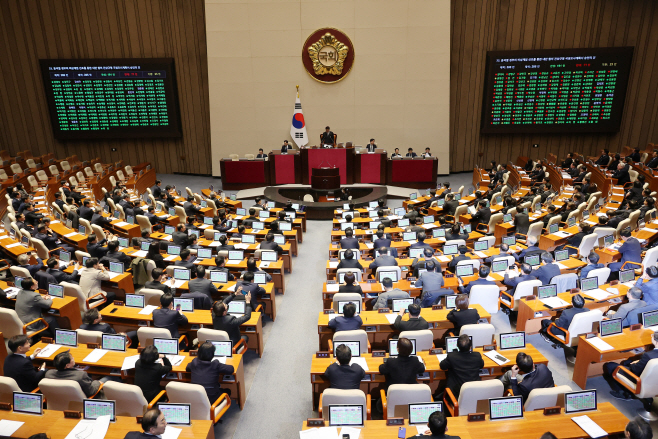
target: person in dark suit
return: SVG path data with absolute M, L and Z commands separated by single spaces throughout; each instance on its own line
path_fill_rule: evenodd
M 191 373 L 191 383 L 202 385 L 206 392 L 210 404 L 212 405 L 222 394 L 226 393 L 229 397 L 231 393 L 230 389 L 222 389 L 219 384 L 223 375 L 229 375 L 234 373 L 234 367 L 231 365 L 223 364 L 218 361 L 214 361 L 215 347 L 211 342 L 207 341 L 199 346 L 198 350 L 197 357 L 187 364 L 186 371 Z
M 355 274 L 351 272 L 344 274 L 344 279 L 345 285 L 340 285 L 338 293 L 357 293 L 363 296 L 363 292 L 361 287 L 357 282 L 355 285 L 356 278 Z
M 221 301 L 217 301 L 213 304 L 212 313 L 213 329 L 226 331 L 234 346 L 236 346 L 242 338 L 245 342 L 248 342 L 248 336 L 240 334 L 240 326 L 251 318 L 252 309 L 250 305 L 251 301 L 251 293 L 248 292 L 245 296 L 246 305 L 245 312 L 243 316 L 228 315 L 228 304 L 236 295 L 241 293 L 242 288 L 237 286 L 236 293 L 232 293 Z
M 516 230 L 516 233 L 527 234 L 530 224 L 529 217 L 528 213 L 517 212 L 514 218 L 514 222 Z
M 358 271 L 363 271 L 363 267 L 357 259 L 354 259 L 354 251 L 348 248 L 343 254 L 343 259 L 341 259 L 336 269 L 348 268 L 352 268 L 360 270 Z
M 147 208 L 147 211 L 144 216 L 146 216 L 152 226 L 158 226 L 160 219 L 156 214 L 155 216 L 155 209 L 152 205 Z
M 537 239 L 533 236 L 527 237 L 526 245 L 527 247 L 519 253 L 518 258 L 519 260 L 523 260 L 524 257 L 534 254 L 544 252 L 537 245 Z
M 147 401 L 151 401 L 163 390 L 160 385 L 163 376 L 172 371 L 172 366 L 168 358 L 164 355 L 159 353 L 157 347 L 150 345 L 144 348 L 140 354 L 135 366 L 135 384 L 141 388 L 144 396 Z M 162 362 L 156 362 L 160 358 Z
M 392 240 L 389 235 L 385 235 L 384 231 L 379 229 L 376 233 L 376 239 L 374 240 L 373 247 L 376 250 L 385 247 L 387 248 L 391 246 Z
M 356 305 L 352 303 L 349 303 L 343 306 L 343 315 L 338 315 L 334 318 L 329 321 L 328 326 L 336 332 L 349 330 L 353 330 L 360 329 L 363 323 L 361 318 L 359 315 L 355 315 L 356 311 Z
M 417 242 L 411 245 L 410 248 L 427 248 L 432 249 L 432 246 L 424 242 L 427 236 L 425 232 L 419 232 L 417 236 Z
M 617 153 L 612 160 L 610 160 L 608 165 L 607 168 L 608 172 L 615 172 L 618 168 L 619 163 L 622 162 L 621 158 L 619 153 Z
M 11 353 L 5 358 L 4 365 L 4 376 L 9 377 L 14 379 L 22 392 L 31 392 L 38 386 L 39 382 L 45 375 L 45 363 L 38 369 L 34 367 L 32 361 L 41 350 L 40 348 L 36 349 L 28 359 L 27 354 L 31 346 L 31 342 L 25 334 L 16 335 L 9 339 L 8 346 Z
M 111 219 L 103 217 L 101 211 L 100 206 L 99 208 L 98 206 L 94 208 L 94 213 L 90 222 L 91 225 L 97 225 L 100 227 L 104 228 L 108 228 L 111 224 Z
M 471 258 L 465 255 L 468 251 L 468 247 L 464 245 L 459 245 L 458 250 L 459 254 L 452 259 L 448 264 L 448 270 L 453 273 L 455 272 L 455 267 L 457 266 L 458 262 L 466 260 L 471 260 Z
M 491 215 L 491 211 L 487 204 L 485 200 L 481 200 L 478 204 L 478 209 L 476 213 L 472 216 L 471 220 L 471 224 L 475 227 L 479 224 L 488 225 Z
M 513 277 L 509 277 L 510 271 L 509 267 L 505 272 L 503 284 L 509 287 L 507 293 L 513 296 L 516 288 L 519 283 L 526 281 L 538 279 L 532 274 L 532 267 L 526 263 L 521 264 L 521 270 L 522 274 L 519 274 L 518 270 L 515 266 L 514 269 L 517 275 Z
M 200 265 L 196 267 L 196 271 L 197 275 L 196 278 L 192 279 L 188 282 L 189 288 L 190 293 L 196 292 L 201 293 L 205 295 L 211 300 L 213 300 L 213 295 L 220 294 L 215 286 L 210 280 L 205 278 L 206 270 L 204 266 Z
M 642 247 L 639 241 L 635 238 L 631 236 L 631 232 L 628 230 L 624 230 L 619 234 L 623 243 L 617 251 L 623 256 L 619 262 L 610 263 L 608 267 L 613 272 L 619 271 L 625 262 L 631 262 L 642 263 Z M 630 264 L 626 268 L 636 267 Z
M 473 324 L 477 324 L 480 318 L 477 309 L 469 309 L 469 299 L 467 295 L 463 294 L 459 294 L 455 300 L 455 308 L 448 313 L 447 320 L 453 323 L 454 328 L 451 332 L 456 336 L 460 335 L 461 328 L 465 325 Z
M 548 208 L 548 212 L 544 217 L 542 220 L 544 225 L 544 229 L 548 227 L 548 222 L 553 218 L 557 216 L 561 216 L 556 212 L 557 209 L 555 205 L 551 204 Z
M 446 234 L 445 238 L 446 240 L 447 241 L 460 239 L 464 240 L 468 240 L 469 238 L 469 233 L 465 231 L 462 234 L 461 230 L 461 223 L 456 222 Z
M 567 156 L 567 158 L 561 163 L 561 167 L 566 169 L 570 167 L 572 162 L 573 162 L 572 153 L 568 153 Z
M 658 149 L 654 149 L 652 153 L 652 157 L 651 158 L 646 164 L 647 167 L 654 169 L 658 168 Z
M 584 307 L 585 301 L 581 294 L 577 294 L 572 297 L 572 308 L 568 308 L 563 310 L 559 318 L 555 320 L 554 324 L 559 328 L 554 328 L 551 331 L 557 335 L 563 336 L 566 334 L 560 328 L 568 329 L 568 328 L 576 314 L 587 312 L 590 310 Z M 544 319 L 541 323 L 542 327 L 540 332 L 546 339 L 547 329 L 549 325 L 553 322 L 549 319 Z
M 284 140 L 282 145 L 281 148 L 281 153 L 289 153 L 287 152 L 293 149 L 293 146 L 289 144 L 288 140 Z M 262 151 L 261 149 L 259 152 Z
M 566 172 L 568 174 L 573 178 L 577 177 L 579 175 L 579 171 L 577 167 L 577 162 L 572 162 Z
M 88 220 L 86 221 L 91 221 L 91 220 L 93 216 L 93 209 L 90 208 L 90 200 L 84 200 L 83 202 L 83 206 L 82 206 L 78 209 L 78 213 L 79 217 Z
M 376 148 L 377 150 L 377 145 L 375 144 L 375 140 L 376 139 L 372 138 L 366 147 L 367 152 L 375 152 Z
M 496 285 L 495 281 L 490 281 L 486 279 L 489 275 L 490 271 L 489 267 L 485 265 L 481 265 L 478 271 L 479 279 L 469 282 L 468 286 L 464 287 L 461 278 L 458 277 L 458 281 L 459 285 L 458 289 L 460 293 L 466 294 L 470 294 L 472 287 L 479 285 Z
M 78 270 L 80 270 L 80 266 L 77 261 L 74 264 L 74 271 L 70 274 L 66 273 L 59 268 L 59 261 L 52 257 L 48 259 L 47 264 L 48 269 L 47 272 L 49 275 L 53 276 L 58 284 L 62 282 L 66 282 L 77 283 L 78 275 Z
M 166 293 L 171 293 L 170 287 L 162 283 L 165 279 L 164 270 L 160 268 L 156 268 L 151 271 L 152 280 L 148 282 L 147 281 L 143 288 L 151 289 L 160 290 Z
M 331 131 L 329 126 L 325 127 L 325 132 L 321 134 L 321 144 L 322 146 L 326 145 L 335 146 L 335 141 L 336 135 Z
M 87 250 L 91 257 L 94 257 L 100 259 L 104 257 L 108 253 L 108 248 L 103 246 L 107 243 L 107 239 L 103 239 L 102 241 L 98 242 L 95 234 L 91 234 L 86 238 L 88 239 Z
M 28 203 L 24 212 L 25 216 L 25 223 L 30 226 L 35 227 L 44 216 L 44 215 L 34 210 L 34 205 Z
M 230 281 L 234 280 L 236 278 L 230 272 L 228 268 L 225 267 L 226 261 L 226 257 L 218 255 L 215 258 L 215 263 L 216 267 L 211 270 L 216 271 L 227 272 L 227 280 Z M 253 258 L 249 257 L 247 261 L 247 271 L 252 271 L 250 267 L 250 260 Z M 268 279 L 269 283 L 271 280 L 271 275 Z M 254 260 L 254 266 L 255 264 L 255 258 Z
M 630 158 L 634 164 L 640 162 L 641 157 L 640 150 L 639 148 L 635 148 L 633 152 L 628 156 L 625 158 Z
M 399 148 L 395 148 L 394 151 L 395 152 L 391 154 L 391 158 L 400 157 L 402 157 L 399 151 Z
M 242 223 L 247 229 L 251 229 L 252 227 L 253 222 L 257 222 L 261 220 L 256 216 L 256 209 L 252 207 L 252 208 L 249 209 L 249 217 L 243 219 Z
M 443 206 L 443 211 L 444 215 L 447 215 L 454 216 L 456 211 L 457 207 L 459 207 L 459 202 L 455 200 L 454 199 L 454 194 L 450 193 L 448 193 L 445 197 L 445 202 Z
M 619 163 L 617 167 L 617 170 L 613 173 L 612 177 L 613 179 L 617 179 L 617 185 L 619 186 L 623 186 L 627 183 L 630 182 L 630 175 L 628 171 L 623 163 Z
M 18 227 L 19 231 L 23 229 L 27 230 L 30 234 L 34 234 L 34 228 L 26 223 L 24 214 L 18 214 L 17 212 L 16 217 L 16 226 Z
M 245 271 L 243 274 L 241 279 L 236 282 L 236 287 L 241 287 L 242 293 L 236 296 L 235 299 L 240 300 L 244 300 L 246 292 L 249 292 L 251 297 L 251 305 L 252 309 L 256 309 L 258 305 L 257 299 L 262 296 L 265 292 L 264 288 L 258 284 L 254 283 L 254 272 L 249 271 Z
M 72 354 L 67 351 L 57 354 L 52 362 L 56 369 L 51 369 L 46 372 L 44 378 L 63 380 L 63 379 L 76 381 L 87 398 L 88 398 L 97 393 L 101 385 L 100 381 L 94 380 L 84 371 L 75 369 L 75 361 Z
M 343 389 L 359 389 L 361 380 L 365 378 L 365 372 L 361 366 L 357 364 L 349 364 L 352 358 L 351 349 L 343 344 L 339 344 L 335 349 L 335 356 L 337 361 L 328 366 L 323 375 L 330 381 L 330 388 Z
M 403 320 L 402 318 L 407 310 L 401 308 L 393 325 L 395 329 L 399 330 L 400 332 L 405 331 L 409 331 L 424 330 L 429 328 L 429 324 L 424 318 L 420 316 L 421 307 L 415 303 L 408 306 L 408 310 L 409 316 L 408 320 Z
M 29 264 L 32 253 L 23 253 L 17 257 L 18 266 L 27 270 L 33 278 L 37 272 L 43 267 L 43 262 L 41 258 L 36 257 L 37 263 L 33 265 Z
M 600 166 L 604 166 L 608 164 L 610 160 L 609 154 L 609 150 L 604 148 L 601 152 L 601 156 L 596 160 L 595 164 Z
M 196 278 L 196 268 L 197 268 L 191 260 L 191 254 L 190 250 L 186 248 L 180 252 L 180 256 L 181 260 L 174 263 L 175 266 L 185 268 L 190 270 L 191 274 L 191 278 Z
M 350 227 L 345 230 L 345 238 L 340 239 L 340 249 L 350 249 L 359 250 L 360 246 L 357 238 L 353 237 L 353 229 Z
M 99 312 L 98 308 L 91 308 L 84 313 L 83 318 L 83 323 L 80 325 L 80 329 L 100 332 L 106 334 L 117 334 L 113 327 L 106 323 L 102 323 L 102 317 Z M 138 347 L 139 341 L 137 335 L 137 331 L 130 331 L 126 333 L 119 333 L 120 335 L 124 335 L 130 339 L 132 348 Z
M 406 157 L 415 157 L 418 155 L 412 150 L 414 149 L 410 147 L 409 149 L 408 147 L 408 153 L 407 151 Z
M 195 200 L 193 196 L 189 196 L 188 195 L 187 200 L 183 205 L 184 210 L 185 208 L 185 212 L 186 216 L 193 216 L 191 217 L 201 216 L 202 214 L 199 208 L 194 205 Z
M 163 192 L 161 186 L 161 180 L 156 180 L 155 184 L 151 189 L 151 193 L 156 200 L 159 200 L 161 197 Z
M 384 210 L 378 210 L 377 213 L 377 221 L 382 222 L 380 223 L 386 227 L 391 227 L 391 220 L 384 214 Z
M 105 255 L 106 258 L 112 258 L 117 260 L 123 264 L 124 272 L 129 268 L 132 261 L 132 258 L 126 254 L 122 252 L 118 251 L 119 245 L 118 240 L 114 240 L 107 243 L 107 252 Z
M 271 250 L 276 251 L 279 256 L 282 254 L 283 250 L 281 246 L 274 241 L 274 234 L 270 233 L 266 233 L 265 240 L 260 243 L 260 247 L 258 247 L 262 250 Z
M 511 368 L 511 374 L 510 378 L 511 388 L 515 396 L 522 396 L 525 403 L 531 391 L 537 388 L 549 388 L 554 387 L 554 382 L 552 373 L 545 364 L 533 364 L 532 357 L 523 352 L 519 352 L 516 358 L 516 365 Z M 524 376 L 522 382 L 518 382 L 517 376 L 519 373 Z
M 621 362 L 621 366 L 623 366 L 636 376 L 640 377 L 646 366 L 649 361 L 658 358 L 658 332 L 653 332 L 651 340 L 654 347 L 650 350 L 646 350 L 642 355 L 639 360 L 628 359 Z M 633 398 L 612 376 L 613 373 L 620 364 L 613 362 L 606 362 L 603 367 L 603 375 L 611 388 L 610 394 L 617 399 L 626 400 Z M 651 402 L 645 402 L 645 408 L 647 405 L 651 406 Z M 627 376 L 622 370 L 620 373 L 627 378 Z M 652 398 L 648 400 L 652 402 Z
M 266 158 L 267 156 L 264 152 L 263 148 L 259 148 L 258 153 L 256 157 L 257 158 Z
M 385 376 L 385 387 L 388 388 L 392 384 L 417 384 L 417 375 L 425 372 L 425 365 L 419 361 L 417 356 L 410 356 L 413 349 L 412 342 L 408 339 L 403 337 L 398 339 L 397 350 L 398 348 L 398 357 L 389 357 L 388 360 L 379 366 L 379 373 Z
M 545 252 L 541 254 L 541 259 L 544 264 L 531 272 L 531 275 L 535 277 L 542 282 L 543 285 L 546 285 L 550 283 L 552 278 L 561 274 L 560 269 L 554 261 L 553 256 L 549 252 Z
M 162 437 L 166 429 L 167 423 L 163 413 L 157 408 L 153 408 L 146 411 L 142 418 L 141 425 L 143 432 L 133 431 L 127 433 L 124 439 L 153 439 Z
M 429 429 L 431 434 L 426 433 L 413 436 L 413 438 L 426 439 L 460 439 L 460 437 L 458 436 L 449 435 L 445 434 L 448 430 L 446 417 L 443 413 L 439 411 L 435 411 L 429 416 L 427 425 Z
M 180 311 L 173 309 L 173 295 L 168 293 L 163 295 L 160 297 L 161 309 L 155 309 L 152 314 L 153 322 L 155 327 L 168 329 L 171 335 L 171 338 L 178 339 L 180 338 L 178 327 L 188 324 L 188 318 Z
M 470 352 L 471 342 L 469 336 L 465 334 L 458 337 L 457 345 L 458 352 L 448 352 L 446 358 L 440 362 L 440 369 L 446 371 L 446 375 L 447 379 L 446 388 L 450 390 L 456 399 L 459 397 L 460 389 L 464 383 L 474 381 L 480 381 L 479 371 L 484 367 L 484 362 L 479 352 Z
M 398 264 L 395 258 L 389 255 L 387 247 L 380 247 L 379 250 L 379 256 L 368 266 L 375 274 L 377 267 L 397 266 Z

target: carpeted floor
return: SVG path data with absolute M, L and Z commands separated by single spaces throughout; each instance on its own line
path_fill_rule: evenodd
M 216 438 L 234 438 L 238 439 L 258 437 L 279 438 L 296 438 L 303 421 L 318 414 L 312 411 L 311 402 L 310 367 L 312 356 L 318 349 L 317 328 L 317 315 L 322 309 L 320 293 L 325 276 L 324 272 L 331 227 L 328 221 L 308 221 L 306 233 L 297 258 L 293 259 L 293 273 L 286 275 L 286 295 L 277 295 L 277 319 L 275 323 L 266 318 L 264 326 L 265 346 L 263 357 L 259 359 L 253 352 L 245 356 L 245 372 L 247 399 L 245 407 L 241 412 L 235 403 L 223 419 L 223 423 L 215 425 Z M 553 348 L 538 335 L 527 337 L 527 342 L 536 347 L 548 360 L 556 385 L 569 384 L 574 390 L 579 389 L 571 380 L 574 367 L 566 362 L 563 350 Z M 601 377 L 588 380 L 588 388 L 598 389 L 599 402 L 611 402 L 630 419 L 642 404 L 636 400 L 624 402 L 612 399 L 607 383 Z M 221 187 L 221 180 L 210 177 L 195 177 L 179 175 L 158 175 L 164 185 L 173 184 L 182 189 L 187 185 L 196 192 L 212 184 L 217 188 Z M 440 178 L 439 182 L 450 181 L 454 189 L 463 184 L 467 190 L 471 185 L 471 173 L 462 173 Z M 507 316 L 501 312 L 491 317 L 497 333 L 513 330 Z M 392 207 L 401 206 L 403 200 L 390 200 L 388 204 Z M 654 434 L 658 433 L 658 423 L 653 423 Z

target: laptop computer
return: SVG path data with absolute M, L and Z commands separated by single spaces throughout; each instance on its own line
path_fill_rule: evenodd
M 569 414 L 574 413 L 597 410 L 597 397 L 596 390 L 582 390 L 584 391 L 569 392 L 564 394 L 565 413 Z
M 394 282 L 398 282 L 399 280 L 397 271 L 393 271 L 381 270 L 377 273 L 377 281 L 381 283 L 385 278 L 389 278 Z
M 111 273 L 122 274 L 123 274 L 124 270 L 124 268 L 123 263 L 119 262 L 110 262 L 109 265 L 110 265 L 109 269 Z
M 144 251 L 148 251 L 150 247 L 151 243 L 147 241 L 142 241 L 140 245 L 140 250 Z
M 247 214 L 247 210 L 244 208 L 236 208 L 236 215 L 241 216 L 246 216 Z
M 336 348 L 342 344 L 350 348 L 353 357 L 360 357 L 361 355 L 360 345 L 360 341 L 338 341 L 334 343 L 334 349 L 333 356 L 336 357 Z
M 501 333 L 499 337 L 499 350 L 514 349 L 524 349 L 526 345 L 525 336 L 525 332 L 512 332 L 508 333 Z
M 489 242 L 486 240 L 482 240 L 484 241 L 475 241 L 474 244 L 474 251 L 482 251 L 487 250 L 489 246 Z
M 456 266 L 455 271 L 456 276 L 461 277 L 472 276 L 474 272 L 474 266 L 471 264 L 462 264 Z
M 569 251 L 567 250 L 555 250 L 554 254 L 555 256 L 555 260 L 556 262 L 560 262 L 568 259 L 569 257 Z
M 145 297 L 144 295 L 136 294 L 132 294 L 126 293 L 125 296 L 125 306 L 127 307 L 138 308 L 144 308 L 145 304 Z
M 160 403 L 156 405 L 164 415 L 167 424 L 172 425 L 191 425 L 191 404 L 173 403 Z
M 175 227 L 171 226 L 165 226 L 164 233 L 170 235 L 172 235 L 175 231 Z
M 244 251 L 242 250 L 229 250 L 228 255 L 228 259 L 229 263 L 238 263 L 243 260 L 244 256 Z M 234 262 L 229 262 L 232 261 Z
M 445 305 L 446 309 L 455 309 L 456 307 L 456 301 L 457 295 L 446 295 L 445 298 Z
M 558 292 L 557 291 L 557 285 L 553 284 L 548 284 L 550 285 L 538 286 L 537 289 L 537 295 L 538 299 L 546 299 L 548 298 L 557 296 Z
M 256 242 L 255 235 L 251 235 L 243 234 L 242 236 L 241 234 L 242 242 L 242 243 L 247 244 L 253 244 Z
M 174 308 L 183 312 L 193 312 L 194 310 L 194 301 L 193 299 L 181 298 L 174 298 Z
M 181 249 L 181 247 L 177 245 L 168 245 L 167 248 L 167 254 L 172 255 L 176 255 L 176 256 L 180 255 Z
M 434 216 L 432 215 L 428 215 L 424 217 L 423 218 L 423 223 L 426 224 L 434 223 L 435 221 Z
M 125 248 L 129 247 L 129 242 L 128 238 L 124 238 L 120 237 L 116 240 L 118 240 L 119 246 Z
M 261 261 L 266 262 L 276 262 L 278 259 L 278 253 L 275 251 L 262 251 L 261 254 Z
M 49 284 L 48 289 L 48 293 L 49 295 L 54 297 L 63 298 L 64 296 L 64 286 L 55 284 Z
M 551 224 L 548 229 L 549 234 L 553 234 L 559 231 L 559 224 L 557 223 L 553 223 L 555 224 Z
M 523 396 L 514 396 L 513 397 L 491 398 L 489 400 L 490 420 L 503 420 L 523 418 Z
M 77 347 L 77 332 L 73 330 L 56 329 L 55 334 L 55 343 L 64 346 L 73 347 Z
M 208 340 L 215 348 L 214 357 L 232 357 L 233 353 L 232 348 L 233 350 L 233 342 L 229 340 L 227 341 L 216 341 Z
M 422 257 L 423 255 L 424 248 L 410 248 L 408 252 L 408 257 L 411 258 L 415 258 Z
M 255 230 L 263 230 L 265 227 L 265 223 L 263 222 L 253 222 L 252 225 L 252 229 Z
M 417 239 L 416 232 L 404 232 L 403 235 L 403 241 L 410 241 L 415 240 Z
M 212 257 L 212 249 L 200 248 L 198 249 L 197 250 L 197 259 L 211 259 Z
M 599 332 L 601 337 L 612 335 L 620 334 L 623 332 L 622 321 L 621 317 L 616 319 L 602 320 L 599 326 Z
M 188 281 L 191 279 L 191 273 L 189 269 L 183 268 L 174 268 L 174 278 L 175 280 Z
M 258 284 L 259 285 L 265 285 L 267 282 L 267 274 L 265 273 L 254 273 L 254 283 Z
M 228 282 L 228 273 L 223 271 L 213 270 L 211 271 L 210 272 L 210 278 L 211 282 L 221 283 L 225 283 Z
M 492 272 L 497 273 L 503 272 L 507 270 L 508 266 L 508 260 L 506 259 L 497 259 L 499 260 L 494 260 L 492 263 Z
M 410 221 L 409 218 L 401 218 L 399 219 L 398 220 L 398 227 L 406 227 L 410 225 Z M 373 226 L 369 227 L 372 229 L 376 229 L 377 227 L 378 226 L 372 227 Z
M 408 313 L 408 306 L 413 304 L 415 299 L 411 298 L 405 299 L 407 298 L 404 299 L 391 299 L 392 307 L 392 311 L 394 312 L 398 312 L 402 309 L 404 309 L 406 313 L 407 311 Z
M 446 233 L 446 230 L 442 228 L 436 228 L 432 229 L 432 236 L 435 238 L 444 238 Z
M 437 412 L 442 412 L 442 402 L 429 402 L 427 403 L 415 403 L 409 404 L 409 425 L 424 425 L 428 423 L 429 418 L 432 413 Z
M 179 343 L 177 339 L 171 338 L 153 338 L 153 344 L 158 350 L 158 354 L 171 355 L 178 355 L 179 351 Z
M 228 304 L 228 308 L 227 312 L 228 314 L 241 316 L 245 314 L 246 310 L 246 301 L 242 300 L 233 300 Z
M 541 265 L 540 264 L 540 255 L 538 254 L 534 254 L 536 255 L 533 255 L 525 256 L 523 261 L 533 267 Z
M 633 269 L 630 269 L 626 270 L 620 270 L 619 275 L 619 282 L 623 284 L 636 281 L 635 280 L 635 274 Z
M 348 300 L 346 301 L 337 301 L 338 310 L 338 314 L 343 314 L 343 307 L 349 303 L 353 303 L 356 307 L 356 314 L 360 314 L 361 310 L 361 302 L 359 301 L 352 301 Z
M 113 422 L 116 420 L 116 401 L 112 400 L 83 399 L 83 418 L 86 419 L 94 420 L 101 416 L 110 416 L 110 421 Z
M 107 350 L 122 352 L 126 352 L 126 338 L 124 335 L 116 334 L 102 334 L 101 345 L 102 349 Z
M 363 405 L 354 404 L 356 405 L 328 405 L 329 415 L 329 426 L 334 427 L 344 426 L 347 427 L 359 427 L 364 425 L 364 412 Z
M 38 393 L 17 392 L 13 391 L 13 411 L 17 413 L 43 415 L 43 395 Z
M 398 343 L 398 339 L 389 339 L 388 343 L 389 349 L 389 356 L 393 357 L 397 357 L 399 354 L 399 352 L 397 348 Z M 417 339 L 409 338 L 412 344 L 412 351 L 410 355 L 416 355 L 416 340 Z
M 446 255 L 450 255 L 457 254 L 458 250 L 458 245 L 456 244 L 452 244 L 448 245 L 444 245 L 443 250 L 443 254 Z

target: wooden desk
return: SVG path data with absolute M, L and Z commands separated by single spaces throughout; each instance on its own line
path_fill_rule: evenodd
M 112 325 L 128 326 L 135 329 L 141 326 L 152 326 L 152 315 L 138 314 L 141 309 L 122 306 L 108 306 L 101 311 L 101 315 L 104 321 Z M 241 333 L 249 336 L 248 347 L 257 352 L 260 358 L 262 355 L 264 347 L 262 324 L 262 314 L 259 312 L 252 312 L 251 319 L 241 325 Z M 199 328 L 204 327 L 212 328 L 212 315 L 210 310 L 196 310 L 193 312 L 186 312 L 184 313 L 188 320 L 188 325 L 180 329 L 180 333 L 194 334 Z M 113 313 L 111 312 L 115 309 L 118 309 Z
M 363 321 L 363 328 L 367 333 L 370 344 L 376 349 L 376 347 L 388 349 L 387 342 L 391 335 L 399 333 L 387 319 L 386 315 L 397 315 L 397 313 L 392 313 L 384 314 L 377 311 L 364 311 L 359 314 Z M 447 314 L 451 311 L 446 309 L 438 310 L 433 310 L 430 308 L 422 308 L 421 315 L 430 325 L 429 329 L 434 333 L 434 344 L 438 347 L 438 343 L 448 329 L 454 328 L 453 324 L 447 320 Z M 328 325 L 329 319 L 329 315 L 322 313 L 318 313 L 318 329 L 320 350 L 327 350 L 328 346 L 328 341 L 332 339 L 334 332 Z M 491 321 L 491 315 L 478 304 L 475 304 L 468 307 L 477 309 L 480 317 Z M 408 316 L 402 318 L 407 321 Z
M 45 433 L 51 439 L 64 439 L 78 423 L 80 419 L 65 419 L 62 411 L 45 410 L 42 416 L 1 411 L 0 418 L 9 420 L 25 422 L 11 437 L 15 438 L 26 439 L 37 433 Z M 190 426 L 175 426 L 183 430 L 178 437 L 182 439 L 215 439 L 212 421 L 208 420 L 194 420 Z M 123 439 L 129 431 L 141 431 L 141 424 L 137 423 L 135 417 L 117 417 L 115 422 L 111 422 L 105 437 L 109 439 Z
M 572 380 L 582 389 L 585 389 L 588 377 L 599 376 L 603 374 L 602 366 L 605 362 L 614 361 L 628 358 L 637 355 L 629 351 L 633 349 L 646 347 L 652 345 L 652 341 L 653 331 L 642 329 L 635 331 L 630 331 L 627 327 L 622 334 L 602 337 L 604 341 L 612 346 L 614 350 L 602 351 L 594 346 L 583 336 L 580 336 Z
M 79 304 L 76 297 L 66 296 L 62 298 L 52 297 L 53 302 L 52 303 L 51 308 L 58 312 L 53 316 L 57 317 L 58 323 L 62 328 L 74 329 L 78 329 L 82 323 Z M 3 299 L 2 304 L 14 309 L 16 300 L 15 299 Z M 5 289 L 9 287 L 7 283 L 3 281 L 0 281 L 0 288 Z

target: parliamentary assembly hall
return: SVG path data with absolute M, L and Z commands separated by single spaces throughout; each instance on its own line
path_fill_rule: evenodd
M 0 437 L 27 439 L 564 439 L 601 438 L 658 439 L 658 0 L 0 0 Z

